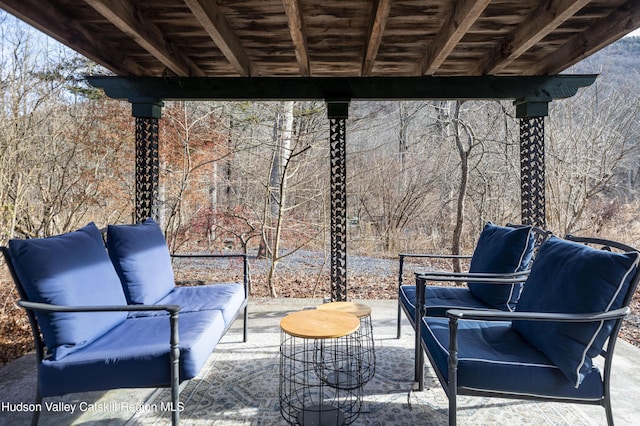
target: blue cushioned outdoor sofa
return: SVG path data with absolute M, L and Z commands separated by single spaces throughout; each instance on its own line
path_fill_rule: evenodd
M 216 345 L 240 313 L 244 312 L 244 342 L 247 336 L 247 309 L 248 297 L 247 260 L 245 255 L 205 255 L 209 257 L 236 256 L 243 259 L 243 283 L 223 283 L 191 287 L 176 287 L 169 251 L 160 228 L 153 220 L 149 219 L 143 223 L 135 225 L 109 225 L 106 231 L 106 249 L 101 231 L 92 223 L 74 232 L 49 238 L 12 240 L 2 250 L 21 298 L 18 304 L 26 309 L 34 335 L 38 365 L 36 403 L 41 404 L 42 398 L 80 392 L 126 388 L 171 387 L 172 424 L 178 424 L 180 384 L 197 376 Z M 39 413 L 36 409 L 32 423 L 37 423 Z
M 617 336 L 639 280 L 638 267 L 640 252 L 626 245 L 601 239 L 570 237 L 566 239 L 552 237 L 541 245 L 514 311 L 459 309 L 448 310 L 445 318 L 421 317 L 421 344 L 449 400 L 449 424 L 456 424 L 457 395 L 470 395 L 525 399 L 535 399 L 604 405 L 608 424 L 613 425 L 610 392 L 611 364 Z M 601 356 L 604 360 L 602 372 L 593 360 Z M 588 245 L 604 246 L 604 251 Z

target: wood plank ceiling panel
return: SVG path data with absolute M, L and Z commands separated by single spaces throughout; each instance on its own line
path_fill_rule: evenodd
M 371 70 L 371 75 L 379 76 L 392 74 L 407 75 L 414 75 L 416 69 L 427 45 L 435 36 L 454 5 L 451 1 L 397 0 L 392 2 L 385 28 L 379 47 L 377 56 Z
M 311 74 L 315 76 L 357 76 L 361 74 L 363 52 L 369 29 L 369 18 L 372 6 L 370 1 L 325 0 L 321 2 L 306 1 L 301 3 L 301 7 L 304 17 L 307 30 L 307 41 L 311 66 Z
M 288 26 L 289 22 L 283 0 L 264 0 L 258 2 L 254 0 L 218 0 L 219 8 L 226 16 L 252 61 L 252 65 L 255 69 L 252 75 L 259 76 L 277 75 L 282 76 L 293 76 L 300 75 L 300 68 L 296 56 L 296 49 Z
M 119 76 L 192 76 L 243 77 L 294 76 L 311 77 L 416 76 L 536 75 L 561 72 L 576 62 L 640 27 L 640 0 L 275 0 L 157 0 L 145 2 L 134 0 L 0 0 L 0 7 L 102 65 Z

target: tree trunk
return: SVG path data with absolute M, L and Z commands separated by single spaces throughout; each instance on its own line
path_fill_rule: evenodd
M 461 247 L 462 233 L 464 221 L 464 210 L 467 191 L 469 172 L 469 154 L 473 145 L 473 141 L 472 136 L 468 128 L 463 125 L 460 120 L 460 109 L 463 101 L 456 101 L 454 105 L 452 122 L 455 142 L 460 158 L 460 180 L 458 192 L 455 225 L 452 240 L 452 254 L 457 255 L 461 254 Z M 460 272 L 462 268 L 459 259 L 454 259 L 453 266 L 454 272 Z M 464 130 L 468 139 L 468 143 L 466 146 L 461 135 L 461 130 Z
M 270 177 L 270 192 L 269 197 L 270 207 L 269 209 L 271 226 L 268 229 L 269 241 L 269 251 L 271 260 L 271 264 L 268 275 L 268 285 L 269 291 L 272 297 L 277 297 L 277 292 L 273 281 L 279 258 L 279 248 L 283 218 L 285 209 L 285 198 L 287 183 L 287 169 L 291 155 L 293 120 L 293 101 L 288 101 L 283 103 L 283 109 L 282 113 L 278 118 L 277 123 L 282 125 L 277 130 L 277 135 Z

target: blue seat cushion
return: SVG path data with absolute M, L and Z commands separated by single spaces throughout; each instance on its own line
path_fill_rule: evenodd
M 244 286 L 236 283 L 220 283 L 210 285 L 187 287 L 176 287 L 168 294 L 157 303 L 162 305 L 171 304 L 176 304 L 182 307 L 180 313 L 187 312 L 210 310 L 217 310 L 221 312 L 226 326 L 229 326 L 235 319 L 245 300 Z
M 15 271 L 29 301 L 71 306 L 126 305 L 126 301 L 119 278 L 110 261 L 104 246 L 101 234 L 93 222 L 74 232 L 47 238 L 9 241 L 9 248 Z M 127 312 L 83 313 L 59 313 L 47 314 L 36 312 L 49 356 L 53 359 L 60 359 L 86 345 L 126 319 Z
M 576 389 L 558 367 L 514 330 L 509 322 L 475 321 L 458 321 L 458 387 L 470 390 L 489 390 L 510 395 L 541 396 L 593 401 L 602 399 L 604 387 L 598 367 L 592 366 L 581 386 Z M 449 332 L 449 321 L 445 318 L 433 318 L 425 317 L 422 321 L 422 340 L 430 353 L 433 367 L 439 371 L 441 376 L 448 382 Z
M 152 316 L 139 318 L 130 318 L 125 321 L 88 346 L 58 361 L 43 360 L 39 379 L 43 397 L 79 392 L 120 388 L 159 387 L 170 385 L 170 329 L 168 316 Z M 187 380 L 197 376 L 220 339 L 225 328 L 224 320 L 220 311 L 209 311 L 179 314 L 180 380 Z
M 636 272 L 640 256 L 639 252 L 619 253 L 600 250 L 570 241 L 553 237 L 541 245 L 516 310 L 526 312 L 587 313 L 604 312 L 622 307 L 631 279 Z M 522 321 L 514 321 L 513 326 L 523 335 L 525 339 L 545 354 L 552 362 L 558 366 L 575 386 L 579 386 L 592 369 L 591 359 L 600 353 L 607 338 L 612 331 L 613 323 L 569 323 Z
M 405 311 L 412 325 L 414 325 L 417 300 L 416 291 L 416 285 L 402 285 L 399 289 L 399 300 Z
M 468 288 L 464 287 L 425 286 L 425 296 L 426 316 L 437 317 L 442 317 L 446 316 L 446 311 L 450 309 L 460 308 L 475 309 L 492 309 L 492 307 L 473 296 Z M 416 302 L 416 286 L 404 285 L 400 287 L 399 298 L 405 309 L 411 316 L 412 324 L 415 318 Z
M 469 270 L 470 273 L 512 273 L 527 270 L 532 259 L 535 241 L 530 225 L 516 228 L 498 226 L 489 222 L 485 226 L 480 236 L 472 257 Z M 469 290 L 477 298 L 496 309 L 512 311 L 515 307 L 522 290 L 523 283 L 503 284 L 491 284 L 473 281 L 468 283 Z
M 107 231 L 107 244 L 109 255 L 121 280 L 126 297 L 130 304 L 154 304 L 171 291 L 175 286 L 173 269 L 170 256 L 163 233 L 155 221 L 149 218 L 143 223 L 132 225 L 109 225 Z

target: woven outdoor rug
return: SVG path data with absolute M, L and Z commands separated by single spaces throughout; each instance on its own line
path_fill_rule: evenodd
M 280 413 L 278 390 L 280 333 L 262 331 L 250 333 L 248 343 L 242 343 L 240 333 L 232 332 L 226 335 L 208 361 L 200 376 L 190 381 L 180 395 L 185 409 L 181 414 L 181 425 L 282 425 L 286 423 Z M 426 368 L 427 379 L 424 392 L 414 391 L 412 333 L 408 330 L 400 340 L 390 337 L 376 338 L 377 367 L 375 376 L 364 386 L 362 411 L 353 424 L 361 425 L 447 425 L 447 399 L 431 370 Z M 516 424 L 581 425 L 593 424 L 570 404 L 544 403 L 486 398 L 459 397 L 458 423 L 464 425 L 512 425 Z M 164 425 L 170 423 L 170 413 L 157 408 L 170 400 L 169 390 L 163 389 L 152 392 L 142 408 L 130 418 L 127 425 Z

